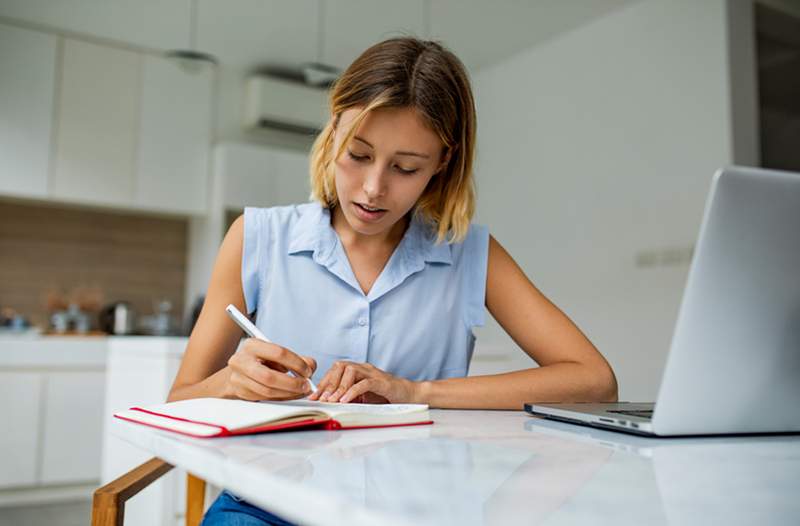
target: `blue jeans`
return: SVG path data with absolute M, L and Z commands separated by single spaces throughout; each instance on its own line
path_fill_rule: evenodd
M 223 491 L 207 511 L 200 526 L 295 526 L 294 524 L 286 521 L 260 508 L 254 506 L 227 491 Z

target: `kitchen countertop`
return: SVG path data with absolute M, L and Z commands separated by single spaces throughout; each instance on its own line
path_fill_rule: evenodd
M 127 354 L 150 355 L 170 355 L 179 357 L 183 355 L 188 341 L 188 337 L 182 336 L 112 336 L 108 338 L 109 342 L 109 350 L 112 352 L 122 352 Z
M 163 353 L 181 355 L 189 338 L 183 337 L 120 336 L 66 336 L 48 335 L 32 337 L 17 337 L 3 334 L 0 338 L 0 369 L 57 368 L 105 368 L 109 351 L 118 349 L 124 352 L 143 353 Z
M 33 338 L 22 338 L 6 337 L 0 338 L 0 368 L 32 368 L 89 367 L 105 367 L 108 344 L 108 338 L 93 336 L 89 337 L 71 336 L 42 336 Z

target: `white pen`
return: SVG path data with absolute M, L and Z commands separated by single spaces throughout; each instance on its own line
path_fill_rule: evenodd
M 250 336 L 268 343 L 272 343 L 253 323 L 236 308 L 233 304 L 229 304 L 226 308 L 227 313 L 236 324 L 246 333 Z M 310 377 L 307 380 L 313 392 L 317 390 L 317 388 Z M 291 375 L 296 376 L 293 371 L 288 371 Z

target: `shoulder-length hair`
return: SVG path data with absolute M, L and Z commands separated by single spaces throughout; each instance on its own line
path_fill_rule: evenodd
M 438 241 L 459 242 L 466 236 L 475 207 L 475 185 L 472 172 L 475 145 L 476 117 L 473 96 L 465 67 L 454 54 L 436 42 L 404 37 L 386 40 L 374 45 L 361 54 L 334 83 L 329 95 L 330 119 L 315 141 L 311 153 L 311 197 L 330 209 L 338 204 L 334 181 L 334 161 L 338 159 L 368 113 L 377 108 L 396 107 L 413 108 L 427 125 L 438 135 L 444 146 L 442 159 L 447 159 L 446 165 L 433 177 L 415 205 L 413 212 L 434 226 Z M 342 112 L 355 107 L 362 108 L 337 152 L 333 152 L 335 130 Z

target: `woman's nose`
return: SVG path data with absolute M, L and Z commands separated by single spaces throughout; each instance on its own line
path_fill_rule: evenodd
M 376 163 L 367 173 L 363 182 L 362 188 L 368 198 L 372 199 L 383 196 L 386 192 L 387 178 L 384 168 L 379 166 Z

